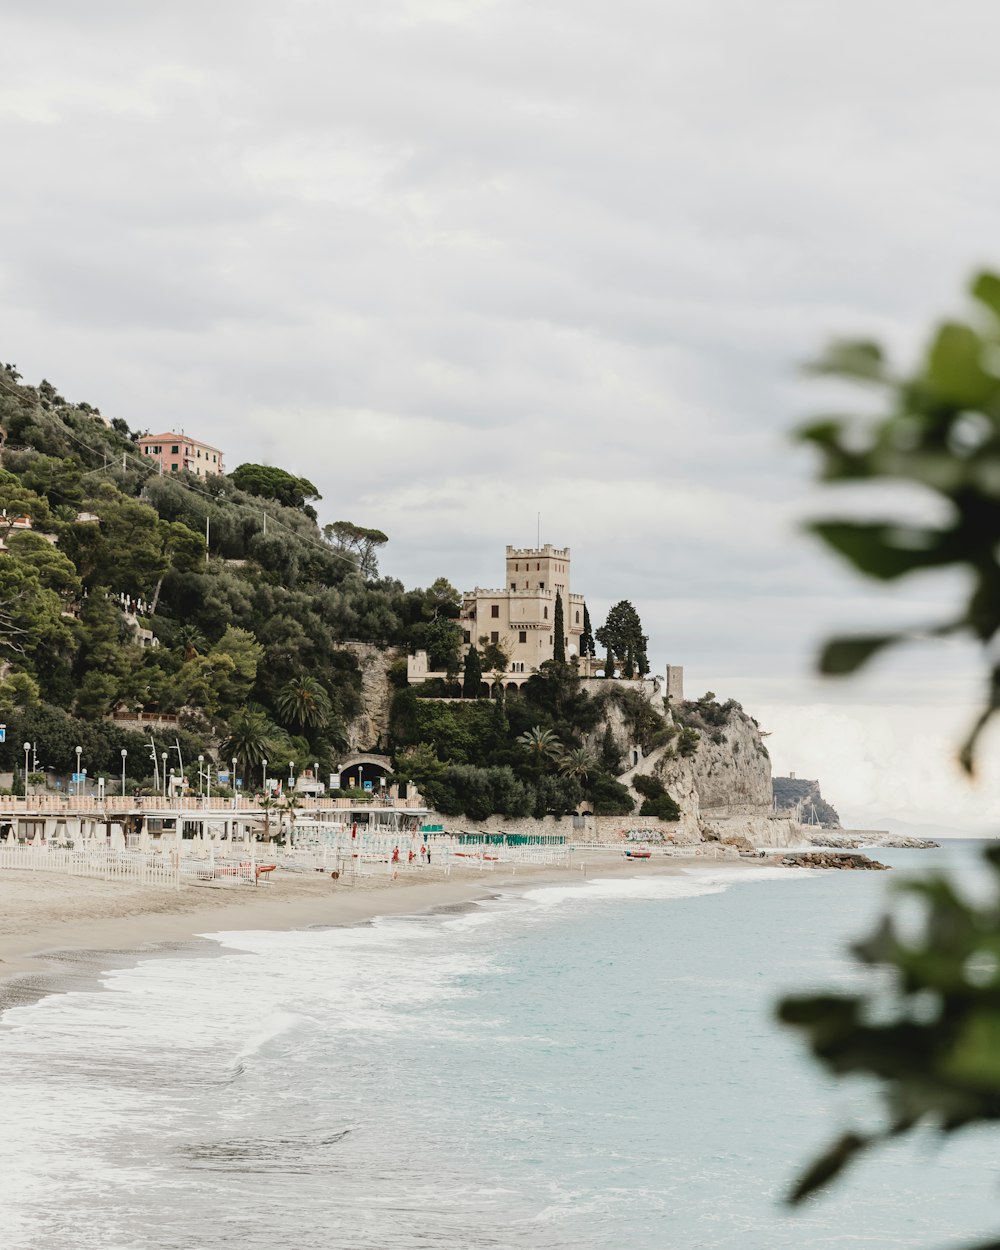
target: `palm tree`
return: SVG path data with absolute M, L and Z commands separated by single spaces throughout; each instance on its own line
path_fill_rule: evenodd
M 316 678 L 309 676 L 300 676 L 293 679 L 285 685 L 276 698 L 276 706 L 279 713 L 286 721 L 304 728 L 321 729 L 329 723 L 331 716 L 331 705 L 328 693 Z
M 297 811 L 302 807 L 302 800 L 294 794 L 289 793 L 282 801 L 281 810 L 283 815 L 287 815 L 289 827 L 289 845 L 294 844 L 294 828 Z
M 585 747 L 581 747 L 562 752 L 558 760 L 559 772 L 566 776 L 585 779 L 593 769 L 595 765 L 594 757 Z
M 278 806 L 278 801 L 270 795 L 264 795 L 258 804 L 264 813 L 264 820 L 263 831 L 265 840 L 270 842 L 271 818 L 271 814 Z
M 516 742 L 535 757 L 539 763 L 552 759 L 558 758 L 562 752 L 561 744 L 556 734 L 551 729 L 544 729 L 537 725 L 518 736 Z
M 264 759 L 275 754 L 273 749 L 275 729 L 262 711 L 243 708 L 234 715 L 229 724 L 229 733 L 220 748 L 223 759 L 235 757 L 246 771 L 260 768 Z
M 176 644 L 184 649 L 184 659 L 187 661 L 206 651 L 208 645 L 202 632 L 194 624 L 186 623 L 177 630 L 176 639 Z

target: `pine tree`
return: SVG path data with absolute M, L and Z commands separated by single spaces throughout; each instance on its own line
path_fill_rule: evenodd
M 478 698 L 481 692 L 482 676 L 482 669 L 480 657 L 476 647 L 472 646 L 465 658 L 462 692 L 463 698 Z
M 605 677 L 612 677 L 616 658 L 621 662 L 623 678 L 630 679 L 637 673 L 643 677 L 649 669 L 646 651 L 647 637 L 642 633 L 641 622 L 634 608 L 629 601 L 624 600 L 613 606 L 603 627 L 596 632 L 595 638 L 607 648 L 608 656 L 605 669 Z
M 562 598 L 560 593 L 557 589 L 555 601 L 554 622 L 553 660 L 559 663 L 565 663 L 566 656 L 565 647 L 564 620 L 564 612 Z

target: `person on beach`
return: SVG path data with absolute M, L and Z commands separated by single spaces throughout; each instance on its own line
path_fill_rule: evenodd
M 399 863 L 400 850 L 397 845 L 392 852 L 392 862 L 394 865 Z
M 421 862 L 426 862 L 427 858 L 427 848 L 426 844 L 422 844 L 420 848 L 420 852 Z
M 416 856 L 416 852 L 411 848 L 408 853 L 408 862 L 411 866 Z
M 427 850 L 427 863 L 429 867 L 431 860 L 431 849 L 428 843 Z

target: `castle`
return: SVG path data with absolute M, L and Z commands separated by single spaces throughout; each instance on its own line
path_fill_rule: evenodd
M 504 588 L 493 589 L 476 588 L 463 594 L 459 624 L 463 631 L 463 655 L 474 645 L 483 645 L 480 640 L 500 646 L 508 657 L 508 684 L 519 685 L 554 655 L 556 595 L 562 600 L 566 660 L 579 655 L 584 616 L 584 597 L 570 591 L 571 552 L 569 548 L 558 548 L 546 544 L 536 548 L 506 547 Z M 408 679 L 412 685 L 443 674 L 429 672 L 426 652 L 419 651 L 408 660 Z

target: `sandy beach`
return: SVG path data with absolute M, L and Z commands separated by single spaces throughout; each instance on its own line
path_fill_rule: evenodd
M 320 925 L 348 925 L 368 922 L 376 916 L 413 913 L 470 903 L 500 891 L 558 882 L 581 881 L 594 876 L 641 876 L 678 873 L 691 868 L 753 868 L 753 863 L 665 857 L 642 865 L 623 860 L 619 849 L 594 848 L 581 853 L 572 867 L 499 866 L 493 871 L 452 867 L 451 872 L 425 867 L 401 873 L 396 881 L 384 875 L 361 878 L 354 884 L 332 881 L 327 874 L 276 873 L 273 882 L 259 887 L 202 882 L 184 883 L 178 890 L 28 871 L 0 872 L 0 1008 L 61 987 L 68 973 L 76 980 L 83 972 L 196 941 L 199 935 L 228 930 L 294 929 Z

